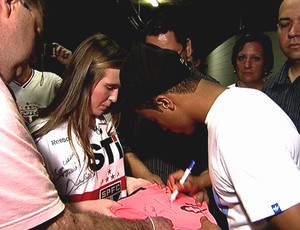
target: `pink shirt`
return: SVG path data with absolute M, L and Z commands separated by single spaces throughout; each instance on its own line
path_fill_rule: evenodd
M 216 221 L 209 211 L 207 204 L 203 203 L 201 206 L 196 204 L 193 198 L 184 194 L 180 193 L 178 195 L 174 202 L 171 203 L 170 199 L 171 197 L 171 191 L 159 188 L 156 184 L 151 184 L 142 187 L 133 192 L 127 197 L 121 199 L 117 202 L 122 204 L 122 206 L 113 206 L 112 211 L 116 216 L 129 219 L 144 219 L 148 217 L 153 217 L 160 216 L 165 217 L 171 220 L 173 224 L 173 228 L 176 230 L 189 230 L 198 229 L 201 227 L 200 218 L 205 215 L 212 223 L 216 223 Z
M 6 85 L 0 77 L 0 105 L 1 109 L 0 116 L 0 153 L 1 159 L 0 176 L 1 180 L 0 193 L 0 229 L 28 229 L 36 226 L 54 217 L 64 210 L 64 205 L 59 198 L 56 190 L 51 182 L 44 166 L 43 160 L 40 154 L 37 150 L 34 142 L 21 117 L 14 100 Z

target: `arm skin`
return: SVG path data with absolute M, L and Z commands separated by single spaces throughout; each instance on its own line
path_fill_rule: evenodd
M 131 152 L 127 152 L 125 155 L 125 161 L 126 163 L 129 167 L 131 171 L 133 177 L 137 178 L 141 178 L 150 181 L 151 183 L 155 183 L 162 188 L 165 188 L 165 185 L 159 176 L 152 173 L 149 170 L 143 163 L 135 154 Z
M 72 207 L 72 210 L 80 212 L 92 212 L 105 215 L 108 216 L 116 217 L 114 213 L 110 209 L 114 206 L 122 206 L 121 204 L 113 200 L 109 199 L 98 199 L 96 200 L 88 200 L 71 203 L 68 203 L 69 206 Z
M 300 203 L 297 203 L 299 204 L 293 206 L 288 209 L 277 215 L 275 215 L 267 219 L 271 225 L 275 226 L 277 228 L 275 229 L 284 230 L 289 230 L 291 229 L 296 230 L 300 230 Z
M 200 174 L 201 175 L 195 176 L 190 175 L 187 179 L 186 182 L 182 185 L 179 184 L 179 181 L 182 176 L 184 172 L 183 169 L 169 175 L 168 182 L 168 186 L 173 190 L 177 188 L 179 191 L 183 191 L 190 192 L 190 194 L 196 194 L 203 189 L 211 186 L 211 182 L 209 176 L 208 169 Z M 271 217 L 266 220 L 277 229 L 280 230 L 288 230 L 292 229 L 295 230 L 300 230 L 300 217 L 299 219 L 300 211 L 300 203 L 295 205 L 279 214 Z M 214 228 L 211 229 L 214 230 Z M 200 228 L 203 229 L 205 228 Z M 209 229 L 211 228 L 206 228 Z
M 194 177 L 195 181 L 196 182 L 192 182 L 195 183 L 197 186 L 199 191 L 200 190 L 204 188 L 207 188 L 212 186 L 209 174 L 209 172 L 210 171 L 206 170 L 204 171 L 198 176 L 196 176 Z
M 131 229 L 135 230 L 146 229 L 152 230 L 153 229 L 151 221 L 148 218 L 144 220 L 129 220 L 118 218 L 111 217 L 103 215 L 92 213 L 79 213 L 73 210 L 69 207 L 66 208 L 61 214 L 45 223 L 36 227 L 32 230 L 45 229 L 49 230 L 70 229 L 82 229 L 89 230 L 93 229 L 104 230 L 110 229 L 117 230 Z M 172 222 L 166 218 L 160 217 L 153 217 L 152 219 L 154 223 L 157 230 L 172 230 Z
M 93 229 L 112 229 L 116 230 L 133 229 L 140 230 L 147 229 L 151 230 L 153 229 L 151 221 L 149 219 L 141 220 L 128 220 L 105 215 L 92 211 L 93 207 L 92 207 L 82 208 L 81 204 L 66 204 L 66 208 L 61 214 L 45 223 L 34 228 L 32 230 L 44 229 L 53 230 L 62 229 L 66 229 L 66 225 L 70 229 L 84 229 L 88 230 Z M 171 221 L 165 218 L 161 217 L 152 217 L 156 230 L 171 230 L 173 225 Z M 216 225 L 204 218 L 201 218 L 200 221 L 202 225 L 201 230 L 220 230 L 220 228 Z M 111 201 L 114 203 L 111 205 L 114 205 L 115 201 Z M 92 201 L 88 201 L 87 204 Z M 82 213 L 83 210 L 86 213 Z
M 204 216 L 200 218 L 201 228 L 198 230 L 223 230 L 220 227 L 215 224 L 210 222 L 207 218 L 207 217 Z

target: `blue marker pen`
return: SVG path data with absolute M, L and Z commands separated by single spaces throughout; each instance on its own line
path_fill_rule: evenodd
M 185 171 L 182 177 L 179 182 L 181 185 L 184 184 L 184 183 L 191 172 L 191 171 L 195 164 L 195 162 L 196 161 L 192 160 L 188 167 Z M 178 194 L 178 190 L 176 188 L 176 191 L 175 189 L 171 195 L 171 202 L 173 202 L 176 198 Z

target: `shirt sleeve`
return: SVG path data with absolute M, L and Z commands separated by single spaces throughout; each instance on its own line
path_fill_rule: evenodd
M 1 149 L 0 147 L 1 161 L 0 176 L 2 183 L 0 187 L 0 229 L 28 229 L 36 226 L 54 217 L 64 210 L 64 205 L 59 198 L 56 189 L 50 180 L 45 168 L 43 160 L 40 154 L 37 150 L 34 142 L 20 115 L 15 102 L 10 92 L 4 82 L 0 78 L 0 104 L 1 108 L 0 119 L 0 123 Z

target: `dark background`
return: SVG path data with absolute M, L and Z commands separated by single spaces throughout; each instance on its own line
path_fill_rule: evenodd
M 143 2 L 144 0 L 87 0 L 83 1 L 67 0 L 47 0 L 46 5 L 46 17 L 44 21 L 45 30 L 43 41 L 50 43 L 55 41 L 73 51 L 81 41 L 90 35 L 96 32 L 101 32 L 108 35 L 117 41 L 126 48 L 129 48 L 132 42 L 140 37 L 139 32 L 145 24 L 157 10 L 161 10 L 169 14 L 175 15 L 179 23 L 185 27 L 190 32 L 192 40 L 193 47 L 200 53 L 201 59 L 205 58 L 211 51 L 223 42 L 235 34 L 239 33 L 243 30 L 254 31 L 272 31 L 276 29 L 278 11 L 281 0 L 167 0 L 171 2 L 163 3 L 157 9 Z

